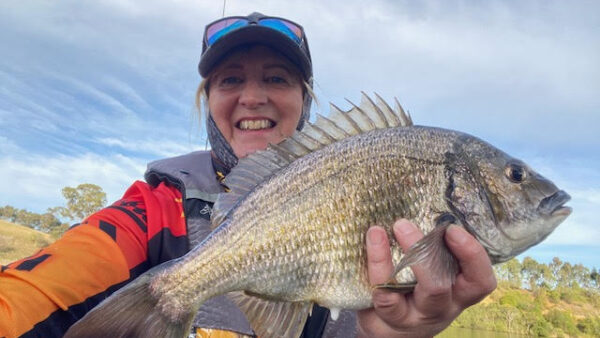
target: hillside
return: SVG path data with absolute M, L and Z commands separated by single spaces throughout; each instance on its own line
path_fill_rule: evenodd
M 50 235 L 43 233 L 27 227 L 0 220 L 0 265 L 9 263 L 16 260 L 23 258 L 35 253 L 39 249 L 47 245 L 53 241 Z
M 533 291 L 517 288 L 501 281 L 497 289 L 489 296 L 480 303 L 468 309 L 452 323 L 452 327 L 501 332 L 508 332 L 519 335 L 550 337 L 600 337 L 600 293 L 596 290 L 585 289 L 574 284 L 569 287 L 559 287 L 552 289 L 545 287 L 537 287 Z

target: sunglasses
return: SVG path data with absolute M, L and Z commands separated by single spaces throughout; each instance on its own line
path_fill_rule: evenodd
M 206 26 L 205 33 L 205 43 L 208 48 L 221 38 L 231 32 L 243 27 L 251 25 L 257 25 L 273 29 L 284 34 L 299 45 L 302 45 L 303 35 L 304 35 L 302 26 L 286 19 L 274 17 L 264 17 L 252 20 L 247 17 L 226 17 L 218 20 Z

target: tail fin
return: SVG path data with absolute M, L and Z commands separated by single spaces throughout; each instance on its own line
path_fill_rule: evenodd
M 150 293 L 149 284 L 157 268 L 164 269 L 163 264 L 142 275 L 126 286 L 116 292 L 89 312 L 69 329 L 64 337 L 188 337 L 193 320 L 196 313 L 196 308 L 192 311 L 182 320 L 175 322 L 161 312 L 157 306 L 158 299 Z

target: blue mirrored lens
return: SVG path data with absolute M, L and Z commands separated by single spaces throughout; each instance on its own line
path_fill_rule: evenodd
M 283 33 L 291 39 L 297 43 L 300 43 L 301 41 L 302 32 L 299 28 L 278 19 L 261 19 L 259 22 L 260 25 L 268 27 Z
M 225 35 L 234 30 L 248 25 L 247 20 L 240 19 L 233 22 L 229 22 L 225 21 L 221 29 L 214 30 L 212 33 L 208 32 L 207 37 L 207 42 L 209 46 L 211 45 Z

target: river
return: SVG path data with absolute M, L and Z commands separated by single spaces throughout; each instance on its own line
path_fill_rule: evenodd
M 504 332 L 499 332 L 489 331 L 450 327 L 443 331 L 443 332 L 436 336 L 436 338 L 505 338 L 524 337 L 516 334 L 511 334 Z

